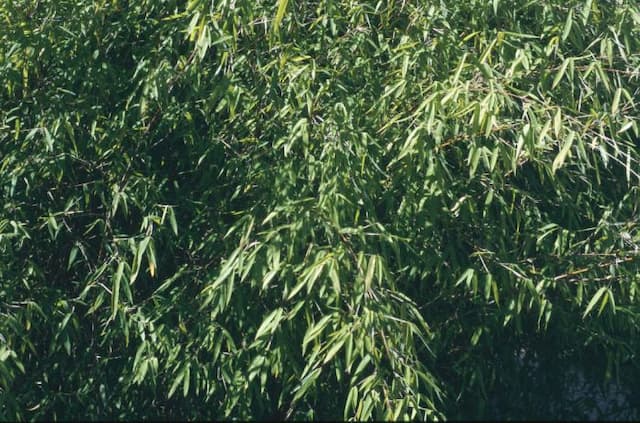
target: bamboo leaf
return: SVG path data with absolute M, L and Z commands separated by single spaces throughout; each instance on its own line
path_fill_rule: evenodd
M 335 342 L 327 352 L 323 361 L 323 365 L 329 362 L 340 350 L 343 346 L 347 338 L 343 338 L 336 342 Z
M 119 299 L 120 287 L 121 282 L 124 268 L 124 262 L 120 262 L 116 271 L 113 278 L 112 289 L 112 307 L 111 319 L 114 319 L 116 315 L 119 303 Z
M 558 85 L 560 81 L 563 77 L 569 64 L 573 59 L 572 58 L 568 58 L 563 61 L 563 62 L 560 67 L 560 68 L 557 73 L 553 80 L 551 88 L 553 89 Z
M 259 340 L 259 339 L 268 334 L 273 333 L 282 319 L 283 313 L 283 308 L 278 308 L 270 313 L 263 321 L 256 333 L 255 337 L 255 341 Z
M 575 137 L 575 132 L 570 131 L 568 136 L 558 154 L 554 160 L 552 166 L 552 172 L 554 172 L 561 167 L 562 167 L 569 152 L 573 144 L 573 141 Z
M 607 287 L 600 287 L 596 292 L 588 304 L 583 314 L 583 320 L 589 314 L 594 307 L 600 300 L 607 291 Z M 607 298 L 606 295 L 605 298 Z
M 371 256 L 370 256 L 368 264 L 367 271 L 364 281 L 365 286 L 365 290 L 370 290 L 376 266 L 377 256 L 373 255 Z
M 79 249 L 77 245 L 74 245 L 71 250 L 69 255 L 67 267 L 67 270 L 69 270 L 75 261 Z
M 562 41 L 565 41 L 568 37 L 571 31 L 573 20 L 573 9 L 570 9 L 566 19 L 562 34 L 562 38 L 561 36 Z
M 618 88 L 615 93 L 614 96 L 611 106 L 611 114 L 614 115 L 617 113 L 621 96 L 622 90 L 621 88 Z
M 333 315 L 326 315 L 313 325 L 308 328 L 305 334 L 302 344 L 302 351 L 304 355 L 307 345 L 319 336 L 331 320 L 333 317 Z
M 178 234 L 178 227 L 175 215 L 175 212 L 172 206 L 168 208 L 168 213 L 170 225 L 172 230 L 177 237 Z
M 277 10 L 273 23 L 273 28 L 272 26 L 274 32 L 278 33 L 281 25 L 282 20 L 286 11 L 287 6 L 289 0 L 278 0 L 277 6 Z
M 561 131 L 562 118 L 561 113 L 561 109 L 559 108 L 558 107 L 554 116 L 554 134 L 557 139 L 560 135 Z

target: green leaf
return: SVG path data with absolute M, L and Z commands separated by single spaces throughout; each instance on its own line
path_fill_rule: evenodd
M 575 137 L 575 132 L 570 131 L 560 151 L 554 160 L 552 166 L 552 171 L 554 174 L 556 170 L 562 167 L 569 152 L 573 144 L 573 141 Z
M 280 26 L 286 10 L 288 3 L 289 0 L 278 0 L 277 7 L 277 12 L 274 19 L 273 26 L 273 31 L 278 32 L 279 32 Z
M 330 321 L 333 317 L 333 315 L 326 315 L 313 325 L 308 327 L 308 328 L 303 339 L 302 346 L 302 352 L 304 355 L 307 345 L 319 336 Z
M 615 93 L 614 96 L 611 106 L 611 114 L 614 115 L 618 112 L 618 109 L 621 96 L 622 90 L 621 88 L 617 88 Z
M 358 401 L 358 390 L 357 386 L 352 386 L 348 393 L 347 398 L 345 404 L 343 416 L 344 421 L 349 420 L 349 415 L 356 409 Z
M 561 108 L 558 107 L 554 116 L 554 134 L 557 139 L 560 135 L 562 127 L 561 128 L 562 121 Z
M 189 392 L 190 378 L 190 366 L 187 366 L 183 379 L 183 396 L 186 398 Z
M 122 278 L 124 267 L 124 262 L 120 262 L 116 271 L 113 277 L 112 290 L 112 310 L 111 319 L 114 320 L 118 309 L 119 301 L 120 286 Z
M 470 167 L 469 168 L 469 173 L 470 177 L 473 177 L 477 169 L 481 155 L 481 148 L 476 146 L 472 146 L 469 153 L 470 157 L 469 162 Z
M 625 122 L 622 126 L 617 132 L 617 134 L 620 134 L 625 132 L 632 127 L 634 122 L 632 120 L 628 120 L 630 121 Z
M 331 347 L 327 352 L 323 361 L 323 365 L 329 362 L 339 351 L 343 346 L 346 340 L 346 338 L 341 338 L 341 339 L 331 345 Z
M 461 276 L 457 281 L 455 285 L 457 286 L 466 281 L 467 287 L 470 283 L 471 279 L 475 277 L 475 271 L 473 268 L 469 268 L 465 270 Z
M 414 147 L 419 139 L 418 135 L 422 127 L 418 126 L 411 131 L 408 136 L 398 156 L 394 161 L 399 161 L 406 156 L 415 151 Z
M 256 333 L 254 342 L 266 335 L 273 333 L 282 319 L 283 313 L 284 312 L 282 308 L 278 308 L 267 315 L 258 329 Z
M 567 39 L 570 33 L 573 21 L 573 9 L 570 9 L 566 19 L 564 27 L 561 38 L 563 42 Z
M 492 287 L 494 283 L 493 278 L 491 274 L 487 273 L 485 277 L 484 295 L 485 301 L 489 300 L 491 296 Z
M 134 258 L 134 262 L 132 267 L 132 271 L 130 277 L 129 283 L 133 284 L 137 278 L 142 260 L 143 257 L 151 238 L 148 236 L 142 239 L 138 244 L 136 250 Z
M 295 394 L 292 401 L 294 403 L 301 399 L 310 387 L 314 384 L 321 372 L 321 368 L 316 368 L 307 375 L 302 379 L 296 393 Z
M 583 25 L 586 25 L 588 21 L 590 13 L 591 13 L 592 5 L 593 0 L 586 0 L 582 10 L 582 21 Z
M 558 85 L 560 81 L 563 77 L 569 64 L 573 59 L 572 58 L 568 58 L 563 61 L 552 83 L 551 89 L 553 89 Z
M 485 62 L 479 62 L 478 65 L 477 65 L 483 76 L 485 79 L 489 80 L 493 79 L 493 71 L 490 65 Z
M 170 225 L 172 230 L 177 237 L 178 234 L 178 228 L 174 210 L 172 206 L 168 208 L 168 213 Z
M 181 368 L 173 382 L 170 389 L 168 393 L 168 398 L 171 398 L 177 389 L 180 384 L 185 380 L 185 376 L 188 380 L 189 372 L 189 367 L 190 367 L 189 363 L 185 363 Z M 187 384 L 187 391 L 188 389 L 188 382 L 185 381 L 184 383 Z
M 314 284 L 319 277 L 321 275 L 325 265 L 330 258 L 330 256 L 325 256 L 321 254 L 316 262 L 305 271 L 299 281 L 289 293 L 286 298 L 288 300 L 292 299 L 295 295 L 301 291 L 303 287 L 307 286 L 307 292 L 311 292 L 311 290 Z
M 370 255 L 368 263 L 367 272 L 364 280 L 365 290 L 370 290 L 373 279 L 375 268 L 376 268 L 377 256 L 373 255 Z
M 67 270 L 69 270 L 75 261 L 77 254 L 79 249 L 77 245 L 74 245 L 71 250 L 70 252 L 67 266 Z
M 607 291 L 609 289 L 606 287 L 600 287 L 596 292 L 588 304 L 583 314 L 583 319 L 590 313 L 593 308 L 600 300 Z M 609 296 L 605 296 L 603 300 L 603 304 L 605 302 L 608 297 Z M 602 312 L 602 308 L 601 306 L 601 310 Z

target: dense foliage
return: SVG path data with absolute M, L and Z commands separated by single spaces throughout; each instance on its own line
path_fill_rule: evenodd
M 601 384 L 613 380 L 632 392 L 640 392 L 639 182 L 640 6 L 633 0 L 419 0 L 211 0 L 0 0 L 0 417 L 5 419 L 166 418 L 424 419 L 550 416 L 546 398 L 562 399 L 568 383 L 565 370 L 573 365 Z M 569 416 L 579 416 L 591 405 L 565 403 Z M 524 361 L 543 368 L 536 379 L 527 374 Z

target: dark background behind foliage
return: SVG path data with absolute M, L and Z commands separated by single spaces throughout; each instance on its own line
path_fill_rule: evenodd
M 7 420 L 170 418 L 186 419 L 261 418 L 329 419 L 562 418 L 638 416 L 639 381 L 638 146 L 637 98 L 640 87 L 640 9 L 635 1 L 574 0 L 552 1 L 496 0 L 491 1 L 201 0 L 0 0 L 0 417 Z M 618 386 L 605 402 L 623 397 L 622 411 L 597 411 L 597 389 Z M 569 393 L 585 379 L 593 386 L 582 396 Z

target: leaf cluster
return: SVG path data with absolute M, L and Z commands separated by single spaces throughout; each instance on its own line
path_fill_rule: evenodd
M 546 417 L 548 398 L 558 401 L 554 416 L 581 416 L 588 405 L 570 399 L 565 369 L 574 366 L 602 385 L 613 380 L 631 392 L 639 391 L 639 276 L 640 136 L 636 100 L 640 91 L 640 6 L 631 0 L 494 1 L 218 0 L 0 0 L 0 374 L 0 417 L 19 420 L 95 418 L 429 420 L 449 418 Z M 628 412 L 639 412 L 630 395 Z

